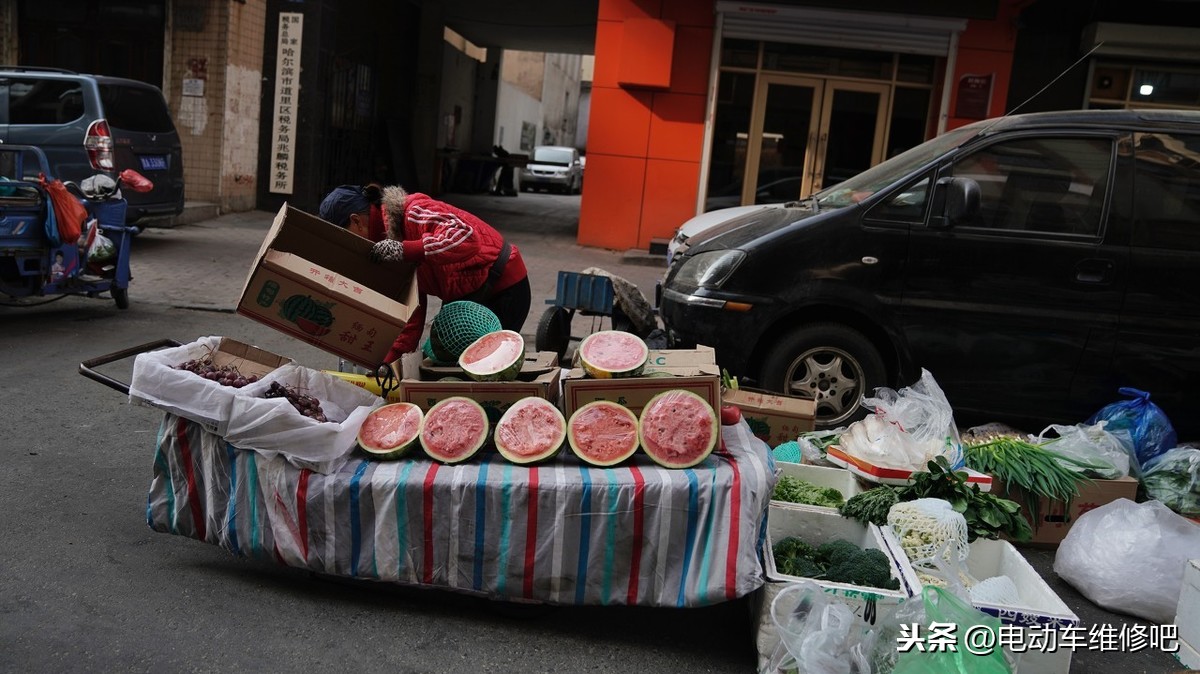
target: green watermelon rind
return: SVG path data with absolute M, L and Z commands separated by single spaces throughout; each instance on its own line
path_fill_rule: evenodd
M 525 344 L 523 336 L 518 332 L 510 330 L 500 330 L 483 335 L 466 348 L 458 357 L 458 365 L 471 380 L 482 382 L 496 382 L 511 381 L 516 380 L 524 363 L 525 351 Z M 519 341 L 520 347 L 513 362 L 502 368 L 491 372 L 480 371 L 474 363 L 469 364 L 464 362 L 465 358 L 477 344 L 496 334 L 503 334 Z
M 690 468 L 699 464 L 708 458 L 717 446 L 720 436 L 720 426 L 718 418 L 710 403 L 701 396 L 691 391 L 680 389 L 672 389 L 655 395 L 643 408 L 638 420 L 638 439 L 643 451 L 657 464 L 665 468 L 674 469 Z M 652 445 L 646 442 L 645 433 L 646 421 L 648 414 L 655 405 L 667 397 L 680 395 L 693 399 L 701 404 L 708 410 L 712 431 L 707 448 L 695 458 L 689 461 L 677 462 L 669 460 L 656 454 Z
M 611 330 L 603 330 L 591 334 L 583 340 L 578 348 L 578 352 L 581 366 L 590 377 L 600 379 L 637 377 L 642 375 L 649 358 L 649 348 L 642 339 L 636 335 L 625 331 Z M 588 345 L 599 338 L 616 334 L 630 337 L 630 343 L 640 345 L 642 356 L 639 363 L 632 367 L 624 370 L 608 370 L 588 361 L 586 356 Z
M 519 465 L 529 465 L 551 460 L 557 456 L 567 442 L 567 427 L 566 420 L 561 411 L 552 403 L 542 398 L 531 396 L 517 401 L 508 408 L 495 425 L 493 433 L 493 443 L 500 454 L 509 462 Z M 522 456 L 515 453 L 505 446 L 501 439 L 500 431 L 503 426 L 510 422 L 510 418 L 516 415 L 519 410 L 530 405 L 539 405 L 553 411 L 559 423 L 560 431 L 558 441 L 552 449 L 548 449 L 540 455 Z
M 582 461 L 592 466 L 601 467 L 609 467 L 617 465 L 633 457 L 638 452 L 640 437 L 640 433 L 635 432 L 634 442 L 629 450 L 608 461 L 599 460 L 586 454 L 580 447 L 573 433 L 572 423 L 586 410 L 599 406 L 613 407 L 629 417 L 634 425 L 635 431 L 640 428 L 637 415 L 623 405 L 615 402 L 601 400 L 587 403 L 574 411 L 567 423 L 567 441 L 572 453 Z
M 370 446 L 364 442 L 362 435 L 362 429 L 371 418 L 386 409 L 401 406 L 414 408 L 420 411 L 419 406 L 406 402 L 398 402 L 381 406 L 372 411 L 364 420 L 357 436 L 358 446 L 374 460 L 393 460 L 401 458 L 410 452 L 415 446 L 419 445 L 419 439 L 424 423 L 424 414 L 416 432 L 411 439 L 391 449 L 378 448 Z
M 456 464 L 468 461 L 480 452 L 487 443 L 492 434 L 486 411 L 478 402 L 464 396 L 453 396 L 438 401 L 426 411 L 419 439 L 422 449 L 429 458 L 443 464 Z M 476 409 L 484 421 L 483 429 L 473 447 L 460 457 L 447 457 L 430 448 L 426 440 L 426 431 L 429 426 L 426 422 L 442 408 L 455 401 L 468 403 Z

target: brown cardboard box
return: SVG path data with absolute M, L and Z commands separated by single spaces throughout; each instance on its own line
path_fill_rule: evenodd
M 552 370 L 558 369 L 558 355 L 554 352 L 527 352 L 518 377 L 519 381 L 532 381 Z M 419 376 L 422 381 L 434 381 L 447 377 L 468 378 L 463 370 L 456 365 L 435 365 L 429 358 L 424 358 L 419 367 Z M 393 366 L 393 372 L 399 364 L 398 360 Z
M 1078 496 L 1072 500 L 1069 509 L 1060 501 L 1042 498 L 1039 503 L 1039 515 L 1042 522 L 1035 523 L 1030 519 L 1024 490 L 1018 488 L 1008 489 L 1007 485 L 997 480 L 990 492 L 1000 497 L 1015 501 L 1022 506 L 1022 510 L 1034 531 L 1032 539 L 1026 542 L 1013 543 L 1052 547 L 1057 546 L 1065 537 L 1073 523 L 1084 513 L 1121 498 L 1136 500 L 1138 481 L 1131 477 L 1123 477 L 1115 480 L 1096 479 L 1091 483 L 1080 483 Z
M 714 348 L 701 345 L 693 349 L 665 349 L 661 350 L 649 349 L 645 372 L 672 372 L 682 368 L 694 368 L 699 366 L 712 365 L 716 364 Z M 578 350 L 574 351 L 570 368 L 575 369 L 581 368 Z
M 254 346 L 246 344 L 228 337 L 221 337 L 216 350 L 212 354 L 213 365 L 218 368 L 229 366 L 235 369 L 244 376 L 255 375 L 261 378 L 283 365 L 289 363 L 291 359 L 284 357 Z
M 236 312 L 359 365 L 373 368 L 381 363 L 418 303 L 414 265 L 399 263 L 374 264 L 369 259 L 372 242 L 285 204 L 280 210 L 257 255 L 245 282 Z
M 720 404 L 720 375 L 716 365 L 697 365 L 699 366 L 670 368 L 670 376 L 650 376 L 608 379 L 595 379 L 587 377 L 583 370 L 573 369 L 565 375 L 563 386 L 563 410 L 568 419 L 575 410 L 590 402 L 604 400 L 620 403 L 638 414 L 654 395 L 670 390 L 688 390 L 701 396 L 718 412 Z
M 737 405 L 755 436 L 767 443 L 772 448 L 789 441 L 795 440 L 801 433 L 814 430 L 815 402 L 808 399 L 743 388 L 726 390 L 722 398 L 723 403 Z
M 555 368 L 530 381 L 490 382 L 401 380 L 399 390 L 399 401 L 410 402 L 426 411 L 438 402 L 448 397 L 461 396 L 474 400 L 484 407 L 491 422 L 495 423 L 509 406 L 521 399 L 528 397 L 540 397 L 557 403 L 561 370 Z M 393 402 L 390 395 L 388 401 Z

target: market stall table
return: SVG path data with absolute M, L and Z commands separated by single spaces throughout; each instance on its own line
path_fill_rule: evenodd
M 159 432 L 147 510 L 151 528 L 216 544 L 239 556 L 267 559 L 319 573 L 446 589 L 498 599 L 565 604 L 693 607 L 744 597 L 765 582 L 758 550 L 763 535 L 766 510 L 775 481 L 769 448 L 753 436 L 745 422 L 722 428 L 725 447 L 694 468 L 678 470 L 659 468 L 641 454 L 629 465 L 604 469 L 585 466 L 566 451 L 551 463 L 533 467 L 515 466 L 493 452 L 462 465 L 440 465 L 420 455 L 386 463 L 354 456 L 336 472 L 326 475 L 295 467 L 284 458 L 238 449 L 189 420 L 167 413 Z

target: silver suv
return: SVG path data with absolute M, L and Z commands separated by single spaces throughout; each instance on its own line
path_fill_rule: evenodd
M 154 189 L 146 193 L 122 192 L 128 204 L 127 224 L 148 224 L 149 220 L 181 214 L 184 206 L 184 180 L 181 142 L 161 91 L 151 84 L 122 78 L 83 74 L 58 69 L 0 65 L 0 142 L 38 146 L 45 152 L 54 178 L 77 183 L 100 172 L 115 178 L 123 170 L 133 168 L 154 183 Z

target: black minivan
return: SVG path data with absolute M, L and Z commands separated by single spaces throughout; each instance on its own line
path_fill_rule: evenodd
M 184 209 L 184 180 L 181 142 L 160 89 L 148 83 L 121 78 L 81 74 L 65 70 L 19 66 L 0 66 L 0 142 L 38 146 L 46 153 L 53 177 L 77 183 L 100 172 L 113 176 L 130 167 L 152 181 L 155 189 L 145 193 L 122 190 L 128 206 L 126 222 L 132 224 L 178 215 Z
M 1037 432 L 1043 423 L 1078 423 L 1116 399 L 1122 385 L 1148 391 L 1185 438 L 1200 431 L 1200 333 L 1200 111 L 1091 110 L 1025 114 L 983 121 L 948 132 L 798 203 L 741 214 L 691 237 L 676 252 L 661 288 L 660 311 L 674 345 L 711 344 L 722 367 L 762 387 L 816 399 L 818 427 L 835 428 L 865 415 L 860 400 L 880 386 L 898 387 L 915 381 L 923 367 L 936 378 L 955 410 L 957 422 L 1006 421 Z

